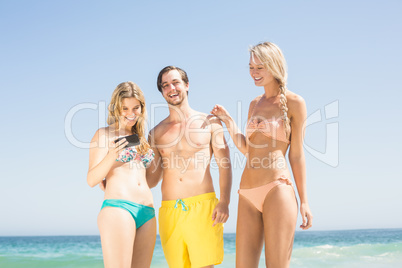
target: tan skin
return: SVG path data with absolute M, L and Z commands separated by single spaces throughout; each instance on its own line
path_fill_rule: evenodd
M 212 214 L 213 226 L 219 223 L 225 223 L 229 216 L 230 189 L 232 181 L 231 166 L 228 148 L 225 141 L 220 120 L 215 117 L 198 112 L 189 107 L 187 93 L 189 85 L 184 83 L 178 71 L 173 69 L 162 76 L 162 94 L 169 105 L 169 116 L 157 125 L 150 133 L 149 141 L 155 153 L 155 158 L 147 172 L 147 179 L 150 187 L 156 186 L 163 176 L 161 189 L 162 193 L 162 200 L 172 200 L 181 199 L 211 192 L 215 192 L 210 171 L 210 163 L 213 153 L 219 168 L 220 199 Z
M 295 93 L 287 91 L 288 116 L 291 122 L 291 140 L 290 144 L 269 138 L 257 131 L 251 135 L 249 140 L 242 134 L 224 107 L 216 105 L 211 112 L 222 120 L 226 125 L 233 140 L 240 151 L 247 156 L 247 163 L 241 179 L 240 188 L 247 189 L 265 185 L 279 178 L 279 176 L 284 175 L 290 178 L 290 171 L 284 159 L 287 150 L 289 149 L 289 160 L 293 173 L 301 203 L 300 208 L 303 222 L 300 228 L 304 230 L 309 229 L 312 225 L 312 215 L 308 203 L 306 191 L 305 161 L 303 147 L 304 124 L 307 114 L 304 100 Z M 250 202 L 239 194 L 237 229 L 236 234 L 236 268 L 247 268 L 258 267 L 261 251 L 265 241 L 265 252 L 266 266 L 272 268 L 280 268 L 289 267 L 297 218 L 297 202 L 293 188 L 288 185 L 279 185 L 271 190 L 265 198 L 262 214 Z M 264 93 L 256 107 L 259 97 L 255 98 L 250 104 L 248 117 L 250 121 L 252 110 L 259 120 L 282 117 L 279 93 L 279 85 L 277 81 L 256 56 L 254 59 L 250 58 L 250 74 L 256 85 L 264 87 Z M 254 161 L 268 157 L 270 165 L 262 166 L 262 161 Z
M 153 201 L 152 194 L 147 184 L 145 176 L 146 173 L 145 168 L 142 164 L 135 161 L 124 163 L 115 160 L 128 142 L 124 139 L 115 144 L 114 141 L 118 136 L 132 135 L 131 129 L 137 120 L 142 113 L 140 102 L 134 98 L 125 98 L 122 102 L 122 107 L 120 119 L 121 129 L 117 131 L 115 125 L 99 129 L 95 134 L 91 142 L 89 162 L 89 168 L 87 178 L 88 184 L 93 187 L 99 184 L 105 191 L 105 199 L 122 199 L 141 204 L 153 207 Z M 153 218 L 137 229 L 135 222 L 130 213 L 123 209 L 112 207 L 106 207 L 100 211 L 98 218 L 98 226 L 100 231 L 102 248 L 104 260 L 104 264 L 106 268 L 123 267 L 150 268 L 156 237 L 156 219 Z M 102 187 L 104 178 L 106 178 L 107 188 Z

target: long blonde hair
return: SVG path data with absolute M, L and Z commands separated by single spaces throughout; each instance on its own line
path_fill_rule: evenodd
M 287 100 L 286 93 L 287 95 L 287 77 L 288 77 L 286 61 L 282 52 L 278 46 L 272 43 L 268 42 L 263 42 L 265 43 L 260 43 L 254 46 L 249 49 L 251 57 L 255 56 L 261 61 L 264 66 L 273 76 L 277 81 L 279 85 L 279 92 L 280 96 L 281 110 L 283 115 L 283 119 L 285 127 L 286 136 L 289 140 L 290 132 L 290 120 L 287 114 L 288 113 Z
M 137 146 L 137 150 L 142 154 L 146 153 L 150 147 L 145 137 L 145 126 L 147 115 L 144 93 L 141 90 L 138 85 L 130 81 L 119 84 L 114 91 L 112 95 L 110 103 L 108 107 L 108 116 L 107 121 L 108 125 L 115 124 L 115 128 L 118 130 L 120 129 L 119 117 L 121 116 L 122 102 L 124 98 L 131 98 L 133 97 L 139 101 L 141 106 L 141 113 L 131 131 L 138 135 L 141 143 Z

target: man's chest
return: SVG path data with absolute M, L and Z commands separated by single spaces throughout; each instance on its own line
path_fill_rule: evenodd
M 191 155 L 199 151 L 209 149 L 212 137 L 211 132 L 210 126 L 203 124 L 199 122 L 194 122 L 191 124 L 177 124 L 166 127 L 156 141 L 159 150 L 163 156 L 168 156 L 168 154 L 174 153 L 187 155 Z

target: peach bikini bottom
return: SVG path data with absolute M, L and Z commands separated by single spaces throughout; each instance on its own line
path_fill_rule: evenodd
M 268 193 L 275 187 L 281 185 L 290 185 L 293 189 L 293 185 L 292 183 L 289 179 L 284 176 L 282 176 L 277 179 L 269 183 L 258 187 L 247 189 L 240 189 L 239 188 L 238 193 L 244 197 L 249 201 L 262 213 L 264 201 Z

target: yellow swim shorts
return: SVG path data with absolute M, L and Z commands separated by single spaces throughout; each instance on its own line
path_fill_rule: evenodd
M 217 224 L 213 228 L 212 213 L 218 201 L 214 192 L 182 199 L 166 201 L 162 201 L 162 205 L 159 211 L 159 231 L 161 242 L 168 265 L 172 268 L 181 268 L 200 267 L 220 264 L 223 260 L 224 251 L 223 248 L 223 223 Z

